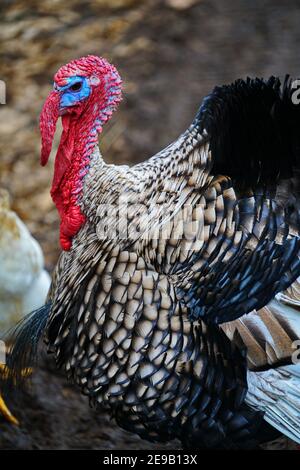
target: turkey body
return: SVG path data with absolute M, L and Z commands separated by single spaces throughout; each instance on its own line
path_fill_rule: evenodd
M 284 292 L 300 276 L 298 192 L 299 139 L 295 135 L 300 112 L 290 102 L 291 85 L 288 80 L 282 85 L 272 77 L 269 81 L 257 80 L 238 81 L 231 86 L 218 88 L 205 100 L 190 128 L 163 151 L 143 163 L 130 167 L 104 164 L 96 142 L 92 147 L 78 202 L 86 221 L 72 238 L 71 249 L 62 253 L 54 273 L 49 296 L 44 338 L 57 363 L 90 399 L 93 404 L 107 408 L 121 426 L 147 439 L 164 441 L 179 438 L 185 447 L 234 448 L 252 446 L 266 416 L 273 426 L 288 434 L 290 426 L 282 424 L 286 417 L 279 416 L 277 425 L 271 415 L 282 397 L 279 392 L 271 401 L 267 391 L 265 370 L 275 370 L 282 378 L 281 365 L 291 362 L 292 342 L 297 334 L 288 318 L 276 329 L 280 338 L 284 337 L 289 346 L 271 354 L 272 341 L 266 335 L 266 341 L 256 340 L 269 325 L 262 311 L 279 292 Z M 248 327 L 243 320 L 249 315 L 258 315 L 261 327 Z M 292 438 L 299 439 L 299 422 L 297 416 Z M 276 318 L 276 309 L 270 306 L 270 318 Z M 284 398 L 290 405 L 290 389 Z M 257 400 L 258 390 L 263 399 Z

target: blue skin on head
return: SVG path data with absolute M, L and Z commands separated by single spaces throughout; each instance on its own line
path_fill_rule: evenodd
M 67 79 L 67 85 L 60 87 L 57 86 L 54 88 L 61 92 L 62 92 L 60 103 L 61 108 L 72 106 L 76 104 L 80 101 L 87 98 L 91 92 L 91 88 L 86 77 L 74 76 Z

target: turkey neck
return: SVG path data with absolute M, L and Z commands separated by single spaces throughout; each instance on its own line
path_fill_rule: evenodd
M 80 201 L 82 194 L 84 178 L 89 171 L 89 166 L 92 153 L 97 145 L 98 129 L 97 119 L 90 113 L 83 113 L 80 118 L 76 115 L 68 114 L 62 116 L 63 132 L 56 157 L 54 175 L 51 192 L 51 195 L 60 215 L 61 220 L 60 229 L 60 241 L 62 249 L 67 251 L 71 249 L 72 243 L 72 239 L 78 232 L 85 222 L 86 218 L 81 209 L 80 205 Z

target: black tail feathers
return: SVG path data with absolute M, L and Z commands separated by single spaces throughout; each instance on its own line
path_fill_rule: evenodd
M 280 179 L 290 178 L 294 176 L 295 168 L 300 169 L 300 105 L 297 98 L 299 93 L 295 87 L 298 82 L 286 76 L 282 84 L 279 78 L 271 77 L 267 80 L 255 78 L 240 79 L 229 85 L 215 87 L 211 94 L 205 98 L 195 120 L 202 132 L 204 128 L 208 132 L 213 160 L 212 174 L 223 174 L 229 176 L 239 185 L 274 183 Z
M 1 393 L 12 388 L 19 387 L 23 384 L 26 376 L 26 370 L 32 367 L 36 364 L 38 356 L 38 347 L 39 341 L 45 329 L 51 306 L 51 302 L 25 316 L 12 330 L 8 331 L 4 338 L 5 343 L 8 349 L 6 357 L 6 364 L 1 385 Z

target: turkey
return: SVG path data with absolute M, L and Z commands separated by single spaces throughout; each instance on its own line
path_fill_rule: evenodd
M 299 336 L 299 221 L 300 107 L 293 103 L 293 83 L 287 76 L 282 84 L 278 78 L 237 80 L 232 85 L 217 87 L 204 100 L 192 124 L 178 139 L 152 158 L 131 167 L 105 164 L 98 147 L 98 135 L 121 100 L 121 79 L 115 67 L 102 58 L 89 55 L 62 66 L 54 76 L 54 86 L 42 110 L 40 124 L 42 139 L 41 164 L 47 164 L 57 121 L 61 116 L 63 131 L 56 156 L 51 194 L 60 216 L 60 243 L 63 250 L 56 267 L 46 305 L 28 316 L 16 330 L 10 365 L 14 377 L 35 359 L 39 337 L 43 337 L 57 364 L 94 404 L 108 410 L 120 426 L 149 440 L 162 442 L 178 438 L 186 448 L 247 448 L 257 445 L 269 431 L 267 423 L 300 443 L 300 365 L 294 362 L 294 342 Z
M 44 304 L 50 284 L 50 276 L 44 269 L 44 261 L 42 251 L 38 243 L 31 235 L 27 228 L 14 211 L 10 207 L 8 194 L 4 189 L 0 189 L 0 333 L 3 333 L 25 315 Z M 17 420 L 10 412 L 5 404 L 4 400 L 0 396 L 0 412 L 7 420 L 13 424 L 18 424 Z M 0 372 L 4 370 L 4 365 L 0 357 Z M 7 351 L 3 350 L 3 354 Z

